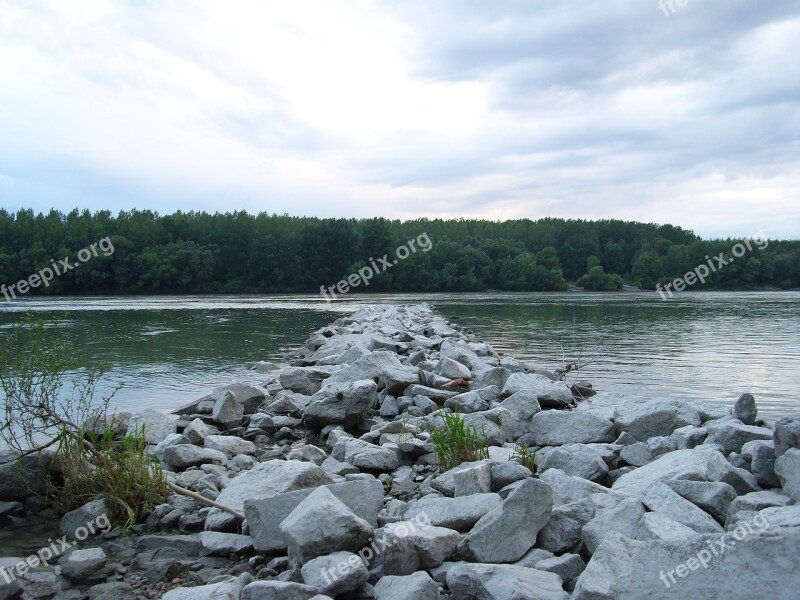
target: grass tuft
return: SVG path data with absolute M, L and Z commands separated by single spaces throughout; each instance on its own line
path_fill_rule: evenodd
M 440 471 L 444 472 L 463 463 L 489 458 L 486 436 L 484 432 L 478 432 L 475 428 L 467 426 L 462 415 L 456 412 L 452 413 L 441 412 L 438 416 L 443 420 L 442 428 L 432 424 L 428 425 L 427 430 L 431 437 L 431 441 L 438 459 Z

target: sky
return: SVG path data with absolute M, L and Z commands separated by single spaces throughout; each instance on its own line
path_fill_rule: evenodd
M 326 217 L 537 219 L 547 217 L 632 220 L 680 225 L 704 237 L 746 236 L 760 232 L 770 238 L 800 239 L 800 4 L 795 0 L 661 0 L 310 0 L 174 0 L 88 1 L 0 0 L 0 208 L 83 209 L 227 212 L 231 210 Z

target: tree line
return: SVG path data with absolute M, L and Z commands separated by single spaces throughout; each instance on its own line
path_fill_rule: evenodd
M 425 233 L 433 244 L 428 252 L 415 252 L 371 280 L 369 287 L 357 291 L 396 292 L 477 291 L 490 290 L 527 291 L 560 291 L 572 282 L 591 290 L 618 290 L 626 283 L 648 289 L 671 282 L 722 252 L 729 256 L 738 239 L 706 240 L 677 226 L 612 220 L 555 219 L 494 221 L 457 219 L 448 220 L 328 219 L 269 214 L 184 212 L 163 215 L 147 210 L 122 211 L 115 216 L 109 211 L 82 211 L 38 213 L 28 210 L 10 212 L 0 209 L 0 283 L 11 284 L 108 236 L 115 250 L 110 256 L 98 256 L 30 293 L 49 294 L 110 293 L 232 293 L 317 292 L 385 255 L 393 258 L 397 247 Z M 771 240 L 763 249 L 757 247 L 711 274 L 704 284 L 696 283 L 691 289 L 751 289 L 800 287 L 800 241 Z

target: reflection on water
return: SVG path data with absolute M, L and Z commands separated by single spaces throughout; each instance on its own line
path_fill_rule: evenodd
M 313 295 L 259 296 L 117 297 L 25 299 L 19 302 L 0 304 L 0 343 L 9 326 L 29 309 L 46 318 L 60 318 L 59 332 L 75 341 L 85 361 L 108 363 L 107 389 L 124 382 L 113 403 L 120 408 L 173 408 L 208 392 L 213 387 L 236 378 L 258 383 L 263 378 L 243 365 L 260 360 L 280 360 L 287 350 L 300 344 L 312 331 L 365 304 L 427 302 L 442 313 L 491 342 L 498 351 L 550 367 L 573 359 L 588 363 L 579 374 L 600 389 L 633 392 L 648 396 L 671 396 L 718 401 L 730 405 L 743 390 L 756 394 L 762 415 L 772 418 L 797 412 L 800 384 L 800 293 L 793 292 L 774 293 L 686 293 L 664 302 L 654 293 L 588 294 L 513 293 L 366 295 L 350 295 L 330 304 Z

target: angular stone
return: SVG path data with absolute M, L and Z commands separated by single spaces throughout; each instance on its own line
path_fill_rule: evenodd
M 447 399 L 444 404 L 444 407 L 462 413 L 469 413 L 485 411 L 489 409 L 492 402 L 498 399 L 500 394 L 500 389 L 494 385 L 480 389 L 472 390 Z
M 615 439 L 614 426 L 610 421 L 589 413 L 552 410 L 545 410 L 533 415 L 531 432 L 525 438 L 525 442 L 535 446 L 558 446 L 568 444 L 578 444 L 611 442 Z
M 758 491 L 743 495 L 736 498 L 731 504 L 728 510 L 726 527 L 732 522 L 736 521 L 736 515 L 741 512 L 758 512 L 768 508 L 777 507 L 783 507 L 792 503 L 792 499 L 787 496 L 771 491 Z
M 655 399 L 643 401 L 628 401 L 617 406 L 614 412 L 614 426 L 617 434 L 626 431 L 640 442 L 656 436 L 669 436 L 674 430 L 689 425 L 699 426 L 702 422 L 698 411 L 687 403 L 671 399 Z
M 381 578 L 377 583 L 374 590 L 376 600 L 438 600 L 440 596 L 438 585 L 426 572 L 421 571 L 405 576 L 399 576 L 387 575 Z
M 641 500 L 648 508 L 690 528 L 699 533 L 720 533 L 724 530 L 711 516 L 678 494 L 663 482 L 655 482 L 642 495 Z
M 383 447 L 355 438 L 342 438 L 334 445 L 331 455 L 336 460 L 349 463 L 362 470 L 374 472 L 388 473 L 398 468 L 399 460 L 397 453 L 389 448 Z
M 252 581 L 252 577 L 246 573 L 236 578 L 229 576 L 224 577 L 219 581 L 205 585 L 192 587 L 181 587 L 175 588 L 167 592 L 162 596 L 162 600 L 195 600 L 228 599 L 239 598 L 242 591 L 245 586 Z
M 267 462 L 259 463 L 251 469 L 234 477 L 217 498 L 217 502 L 238 511 L 243 511 L 245 500 L 270 497 L 295 490 L 315 487 L 335 482 L 322 468 L 311 463 L 299 461 L 272 460 Z M 206 521 L 206 530 L 215 529 L 229 523 L 231 516 L 218 509 L 212 509 Z
M 498 491 L 508 485 L 517 481 L 520 481 L 532 476 L 532 471 L 515 460 L 511 460 L 491 465 L 491 481 L 492 491 Z
M 645 442 L 637 442 L 633 444 L 625 446 L 620 452 L 620 459 L 633 466 L 640 467 L 653 461 L 654 457 L 650 448 Z
M 470 496 L 452 498 L 441 496 L 426 496 L 420 499 L 409 503 L 404 510 L 403 518 L 407 520 L 414 520 L 424 517 L 428 519 L 432 525 L 448 528 L 461 532 L 469 531 L 482 517 L 502 504 L 501 498 L 496 494 L 477 494 Z
M 447 584 L 454 600 L 568 600 L 569 595 L 563 591 L 561 579 L 558 575 L 544 571 L 511 565 L 489 564 L 458 564 L 447 571 Z
M 533 427 L 533 417 L 542 410 L 535 392 L 530 390 L 520 390 L 507 398 L 501 402 L 500 406 L 508 410 L 513 416 L 517 422 L 517 430 L 514 437 L 515 439 L 531 432 Z
M 553 504 L 552 491 L 551 487 L 543 481 L 535 479 L 527 479 L 497 507 L 480 519 L 472 529 L 467 538 L 468 551 L 479 562 L 505 563 L 517 561 L 535 544 L 538 532 L 543 528 L 549 519 Z
M 424 522 L 402 521 L 388 524 L 384 529 L 384 572 L 388 575 L 409 575 L 421 569 L 430 569 L 438 566 L 448 559 L 456 550 L 460 537 L 458 532 L 445 528 L 432 526 Z
M 304 583 L 317 589 L 323 593 L 332 597 L 352 591 L 366 583 L 369 578 L 369 573 L 366 566 L 359 556 L 350 552 L 342 551 L 312 559 L 302 566 L 301 571 Z
M 594 450 L 584 444 L 569 444 L 551 449 L 542 455 L 537 455 L 538 472 L 543 473 L 550 469 L 559 469 L 569 475 L 583 478 L 595 482 L 604 481 L 608 475 L 609 469 L 605 462 Z
M 697 539 L 700 534 L 687 526 L 670 518 L 662 513 L 656 512 L 648 512 L 643 515 L 640 521 L 637 533 L 635 537 L 640 540 L 659 540 L 669 542 L 679 542 Z
M 319 595 L 319 590 L 315 587 L 295 582 L 271 580 L 273 581 L 255 581 L 247 585 L 242 589 L 240 600 L 311 600 Z M 207 595 L 200 598 L 196 600 L 210 599 Z
M 757 440 L 772 440 L 773 434 L 772 430 L 766 428 L 746 425 L 735 419 L 725 419 L 727 420 L 714 421 L 706 423 L 705 426 L 708 431 L 708 435 L 705 444 L 717 444 L 721 446 L 725 454 L 729 454 L 732 452 L 740 452 L 742 447 L 745 443 Z
M 508 397 L 521 390 L 529 390 L 535 394 L 541 407 L 565 408 L 573 405 L 574 401 L 569 387 L 562 382 L 555 382 L 541 375 L 520 373 L 513 373 L 505 383 L 502 392 L 502 397 Z
M 244 417 L 244 406 L 232 391 L 225 391 L 225 393 L 215 400 L 214 406 L 212 410 L 212 417 L 213 421 L 226 428 L 238 426 L 242 421 Z
M 290 367 L 282 370 L 278 378 L 280 383 L 283 388 L 305 395 L 311 396 L 320 390 L 324 381 L 331 376 L 330 370 L 313 367 Z
M 492 483 L 491 468 L 488 463 L 479 463 L 453 473 L 454 492 L 454 496 L 468 496 L 476 494 L 492 493 Z
M 635 498 L 627 498 L 614 507 L 596 516 L 585 525 L 582 531 L 581 538 L 589 552 L 593 554 L 603 541 L 614 532 L 633 538 L 637 535 L 639 528 L 639 523 L 645 513 L 643 504 Z
M 793 416 L 780 418 L 775 424 L 773 433 L 774 447 L 776 457 L 782 456 L 789 448 L 800 448 L 800 416 Z
M 595 509 L 590 503 L 580 502 L 575 502 L 554 507 L 547 523 L 538 535 L 537 546 L 550 552 L 558 554 L 573 549 L 581 540 L 581 532 L 583 528 L 595 515 Z
M 67 513 L 62 517 L 59 530 L 61 534 L 72 540 L 77 539 L 76 530 L 82 528 L 92 535 L 103 533 L 111 528 L 111 524 L 108 518 L 108 511 L 106 503 L 104 499 L 100 498 L 92 501 L 74 510 Z M 94 533 L 89 530 L 88 524 L 92 524 L 96 526 L 96 530 Z
M 59 560 L 62 574 L 71 581 L 77 583 L 89 581 L 93 575 L 94 576 L 106 565 L 107 557 L 104 551 L 98 547 L 75 550 Z
M 653 482 L 674 479 L 708 480 L 707 471 L 710 457 L 715 454 L 724 460 L 723 456 L 716 450 L 699 447 L 695 449 L 677 450 L 661 456 L 654 461 L 621 476 L 612 486 L 612 490 L 634 496 L 641 495 Z
M 536 569 L 556 574 L 561 577 L 562 581 L 567 582 L 579 576 L 585 568 L 586 564 L 580 556 L 576 554 L 563 554 L 563 555 L 542 560 L 537 563 L 535 567 Z
M 209 435 L 204 438 L 204 447 L 221 452 L 230 457 L 232 457 L 238 454 L 255 455 L 256 451 L 256 447 L 254 443 L 244 439 L 234 436 Z
M 246 500 L 244 504 L 244 511 L 254 543 L 255 549 L 262 553 L 274 554 L 286 550 L 287 545 L 280 531 L 280 523 L 314 490 L 309 488 L 289 492 L 271 497 Z M 358 516 L 375 528 L 378 524 L 378 515 L 383 505 L 384 492 L 382 483 L 376 479 L 366 479 L 326 485 L 328 490 Z
M 202 448 L 189 444 L 181 444 L 168 447 L 163 451 L 163 462 L 169 466 L 178 469 L 185 469 L 189 467 L 213 463 L 224 463 L 227 457 L 221 452 L 208 448 Z
M 151 444 L 157 444 L 166 438 L 170 434 L 176 433 L 177 429 L 177 422 L 169 416 L 154 409 L 146 409 L 142 411 L 132 414 L 127 431 L 128 435 L 138 434 L 144 431 L 144 437 L 147 442 Z
M 790 497 L 796 502 L 800 502 L 800 449 L 794 448 L 790 448 L 775 460 L 775 471 L 780 479 L 784 493 Z
M 746 425 L 754 425 L 757 417 L 757 408 L 755 400 L 752 394 L 744 393 L 737 399 L 733 409 L 733 418 L 739 420 Z
M 342 501 L 337 498 L 325 487 L 319 487 L 306 497 L 280 524 L 280 529 L 287 543 L 289 556 L 295 564 L 302 565 L 312 559 L 339 551 L 357 552 L 369 543 L 373 536 L 373 528 L 364 520 L 354 514 Z
M 201 418 L 196 418 L 184 429 L 183 434 L 191 444 L 201 445 L 206 436 L 213 435 L 218 433 L 218 429 L 205 423 Z
M 665 482 L 671 489 L 690 502 L 699 507 L 716 519 L 717 523 L 724 524 L 730 505 L 736 497 L 736 492 L 732 486 L 722 482 L 714 482 L 683 480 L 666 480 Z
M 761 440 L 758 440 L 745 443 L 742 447 L 742 455 L 749 459 L 750 463 L 750 470 L 756 479 L 758 484 L 765 488 L 780 487 L 780 481 L 775 473 L 774 468 L 775 459 L 774 444 L 772 440 L 765 441 Z
M 344 383 L 335 383 L 327 385 L 312 396 L 305 410 L 304 419 L 307 425 L 314 428 L 321 428 L 330 424 L 339 424 L 349 427 L 359 423 L 368 417 L 377 398 L 377 384 L 371 380 L 361 380 Z
M 439 360 L 435 368 L 434 372 L 439 375 L 448 379 L 471 379 L 471 373 L 468 367 L 450 358 L 443 356 Z

